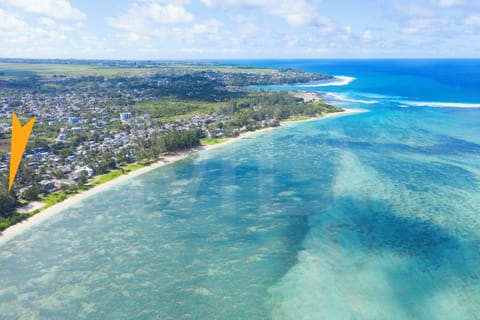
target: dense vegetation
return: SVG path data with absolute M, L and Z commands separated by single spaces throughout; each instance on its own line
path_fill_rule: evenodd
M 158 158 L 161 155 L 167 152 L 171 152 L 188 149 L 199 146 L 201 137 L 203 137 L 203 132 L 197 129 L 189 131 L 181 131 L 175 130 L 165 133 L 156 132 L 147 138 L 138 138 L 136 141 L 136 146 L 134 150 L 136 160 L 141 161 Z

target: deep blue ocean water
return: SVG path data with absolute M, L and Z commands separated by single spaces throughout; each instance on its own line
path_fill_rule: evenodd
M 363 109 L 367 112 L 315 121 L 296 123 L 199 154 L 115 186 L 55 215 L 0 246 L 0 319 L 479 319 L 480 313 L 480 60 L 375 60 L 297 61 L 241 61 L 236 63 L 280 67 L 291 67 L 355 78 L 339 78 L 328 84 L 269 87 L 265 89 L 319 91 L 331 102 L 346 107 Z

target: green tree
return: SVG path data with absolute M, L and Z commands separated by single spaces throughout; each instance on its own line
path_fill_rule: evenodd
M 25 190 L 21 195 L 21 198 L 26 200 L 28 201 L 32 201 L 37 200 L 40 193 L 42 192 L 40 187 L 36 184 L 33 185 Z
M 10 216 L 13 212 L 17 204 L 17 199 L 16 195 L 14 191 L 10 192 L 8 190 L 7 178 L 3 176 L 0 180 L 0 217 L 6 217 Z

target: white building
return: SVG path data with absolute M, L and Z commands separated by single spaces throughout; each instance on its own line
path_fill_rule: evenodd
M 80 119 L 77 117 L 68 117 L 68 123 L 71 124 L 76 124 L 80 122 Z
M 68 140 L 67 136 L 63 133 L 61 133 L 57 136 L 56 141 L 59 142 L 64 142 Z
M 132 114 L 129 112 L 125 112 L 127 113 L 120 113 L 120 120 L 123 121 L 127 121 L 127 120 L 132 118 Z

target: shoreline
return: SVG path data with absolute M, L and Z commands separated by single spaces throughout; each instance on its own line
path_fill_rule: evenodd
M 288 121 L 281 121 L 280 126 L 263 128 L 255 131 L 250 131 L 242 133 L 238 136 L 217 144 L 200 146 L 183 151 L 179 151 L 162 157 L 157 160 L 153 163 L 149 165 L 122 175 L 114 179 L 93 187 L 88 190 L 80 192 L 62 201 L 42 210 L 30 217 L 15 224 L 0 232 L 0 245 L 8 241 L 36 224 L 69 207 L 99 192 L 101 192 L 113 186 L 122 182 L 149 172 L 169 164 L 179 161 L 199 152 L 210 150 L 236 142 L 240 140 L 248 138 L 252 136 L 296 123 L 311 121 L 316 121 L 336 117 L 359 113 L 368 112 L 368 110 L 360 109 L 345 109 L 341 112 L 329 113 L 320 117 L 313 117 L 304 120 Z

